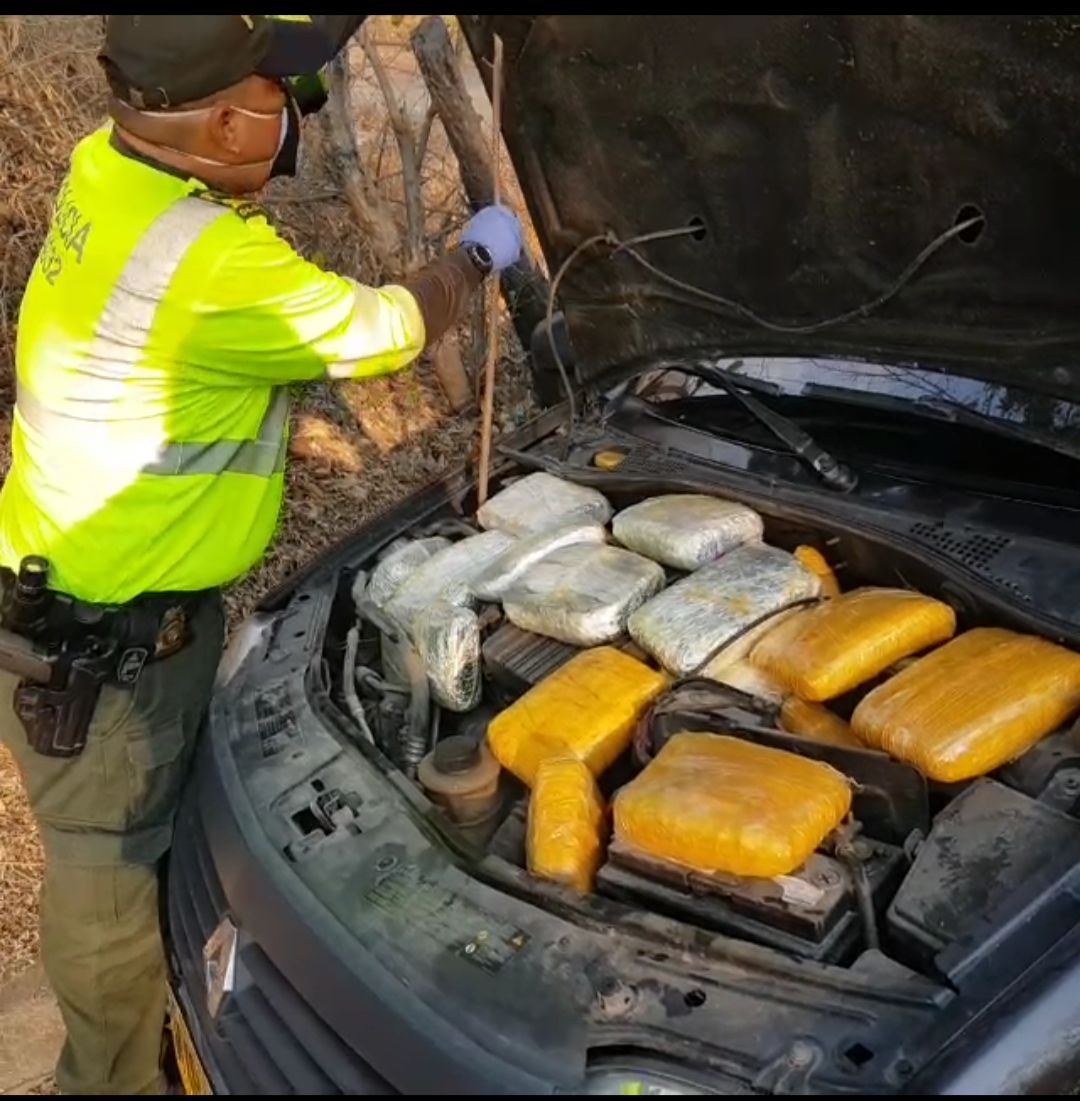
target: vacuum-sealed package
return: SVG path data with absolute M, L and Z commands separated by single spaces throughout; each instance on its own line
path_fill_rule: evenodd
M 471 582 L 473 591 L 481 601 L 498 602 L 510 586 L 538 562 L 554 551 L 566 546 L 581 544 L 604 544 L 607 538 L 606 530 L 601 524 L 586 522 L 565 525 L 520 538 Z
M 576 485 L 543 472 L 536 472 L 512 483 L 483 504 L 477 511 L 477 522 L 486 530 L 499 530 L 517 537 L 523 537 L 572 523 L 597 523 L 604 526 L 612 516 L 612 509 L 606 498 L 595 489 Z
M 628 748 L 639 717 L 668 684 L 668 678 L 632 656 L 607 646 L 580 652 L 491 720 L 488 729 L 488 741 L 497 760 L 526 784 L 532 784 L 540 764 L 550 757 L 570 754 L 585 762 L 598 777 Z
M 603 856 L 605 809 L 595 778 L 586 764 L 574 756 L 548 758 L 538 768 L 528 807 L 526 848 L 528 869 L 533 875 L 559 883 L 584 893 L 590 891 Z
M 863 742 L 911 765 L 931 779 L 951 784 L 983 776 L 1017 757 L 1080 710 L 1080 655 L 1043 639 L 998 628 L 978 628 L 966 632 L 918 660 L 867 694 L 852 715 L 852 729 Z
M 465 538 L 441 550 L 419 566 L 401 585 L 386 607 L 387 615 L 411 633 L 415 617 L 439 599 L 460 607 L 473 607 L 476 602 L 470 583 L 515 542 L 513 537 L 498 531 L 489 531 Z
M 767 877 L 790 874 L 798 869 L 848 814 L 853 793 L 846 778 L 827 764 L 733 737 L 688 731 L 674 736 L 638 777 L 618 792 L 613 803 L 615 839 L 635 852 L 705 874 Z
M 460 713 L 469 711 L 479 704 L 482 688 L 480 626 L 475 612 L 443 601 L 437 601 L 416 615 L 412 632 L 416 649 L 424 665 L 434 699 L 447 710 Z
M 785 551 L 764 544 L 746 544 L 692 573 L 651 599 L 628 618 L 630 637 L 671 672 L 681 676 L 691 675 L 717 659 L 725 648 L 778 613 L 819 596 L 820 579 Z
M 667 566 L 684 571 L 693 571 L 743 543 L 761 541 L 764 524 L 760 515 L 745 505 L 705 495 L 677 494 L 646 499 L 616 514 L 612 526 L 615 538 L 627 548 Z
M 422 565 L 436 554 L 450 546 L 450 540 L 439 536 L 407 541 L 392 550 L 379 561 L 372 572 L 368 585 L 367 596 L 380 610 L 385 607 L 408 578 Z
M 956 625 L 955 612 L 945 603 L 912 591 L 883 588 L 861 588 L 805 609 L 767 633 L 756 645 L 749 656 L 752 663 L 787 686 L 790 691 L 805 700 L 822 702 L 841 696 L 890 668 L 895 662 L 952 638 Z
M 663 586 L 666 574 L 660 565 L 624 549 L 607 545 L 577 544 L 555 550 L 536 563 L 503 592 L 503 606 L 508 619 L 519 628 L 580 647 L 594 646 L 617 639 L 625 631 L 628 617 Z

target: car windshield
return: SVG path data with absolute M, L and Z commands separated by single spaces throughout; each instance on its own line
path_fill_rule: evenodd
M 828 398 L 862 404 L 909 402 L 916 406 L 944 408 L 954 404 L 973 413 L 1040 434 L 1052 434 L 1080 446 L 1080 404 L 1002 384 L 919 367 L 825 358 L 750 357 L 738 359 L 719 358 L 714 361 L 715 367 L 727 370 L 753 387 L 789 397 Z M 700 397 L 724 394 L 721 389 L 696 378 L 689 387 L 689 392 Z

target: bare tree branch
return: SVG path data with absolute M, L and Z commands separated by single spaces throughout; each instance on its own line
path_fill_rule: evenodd
M 405 256 L 407 268 L 411 270 L 421 262 L 423 247 L 424 211 L 416 137 L 377 48 L 367 33 L 361 33 L 361 44 L 381 90 L 391 125 L 398 145 L 402 167 L 402 176 L 406 213 L 406 227 Z
M 457 156 L 466 192 L 471 202 L 479 207 L 493 202 L 493 181 L 489 142 L 485 138 L 483 125 L 470 99 L 451 44 L 446 24 L 441 16 L 433 15 L 423 20 L 412 33 L 411 40 L 417 61 L 433 103 L 442 121 L 452 148 Z
M 469 96 L 444 19 L 436 14 L 425 18 L 412 33 L 411 42 L 423 78 L 457 160 L 467 198 L 475 208 L 490 204 L 494 199 L 494 178 L 490 143 L 485 139 L 484 128 Z M 534 256 L 526 253 L 521 262 L 503 273 L 500 287 L 522 345 L 528 348 L 534 328 L 546 319 L 547 283 Z
M 422 167 L 427 151 L 434 122 L 437 116 L 437 112 L 434 103 L 430 103 L 417 138 L 416 146 L 417 150 L 417 164 Z
M 378 146 L 375 164 L 375 179 L 382 179 L 383 162 L 387 149 L 387 140 L 389 132 L 389 126 L 380 127 Z
M 340 178 L 344 192 L 359 228 L 366 235 L 377 258 L 385 266 L 390 266 L 397 251 L 397 235 L 391 209 L 364 173 L 356 143 L 357 128 L 351 112 L 346 51 L 342 51 L 331 64 L 329 76 L 329 98 L 324 116 L 324 123 L 327 140 L 327 158 Z

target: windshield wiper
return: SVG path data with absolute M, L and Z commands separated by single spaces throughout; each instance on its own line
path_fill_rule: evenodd
M 1080 444 L 1075 444 L 1053 433 L 999 419 L 970 407 L 956 400 L 941 396 L 918 398 L 912 403 L 916 409 L 931 412 L 936 418 L 991 432 L 998 435 L 1055 452 L 1064 456 L 1080 461 Z
M 686 374 L 691 374 L 723 390 L 782 442 L 830 488 L 843 493 L 850 493 L 859 484 L 856 473 L 825 449 L 795 422 L 771 409 L 749 391 L 761 389 L 753 383 L 743 378 L 734 369 L 742 365 L 742 360 L 736 360 L 727 368 L 696 362 L 680 362 L 677 369 Z

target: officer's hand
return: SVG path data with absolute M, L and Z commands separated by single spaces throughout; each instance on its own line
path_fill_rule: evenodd
M 461 238 L 462 245 L 475 244 L 486 248 L 491 256 L 494 271 L 501 271 L 517 262 L 522 252 L 522 229 L 518 218 L 507 206 L 493 205 L 484 208 L 471 218 L 462 231 Z

